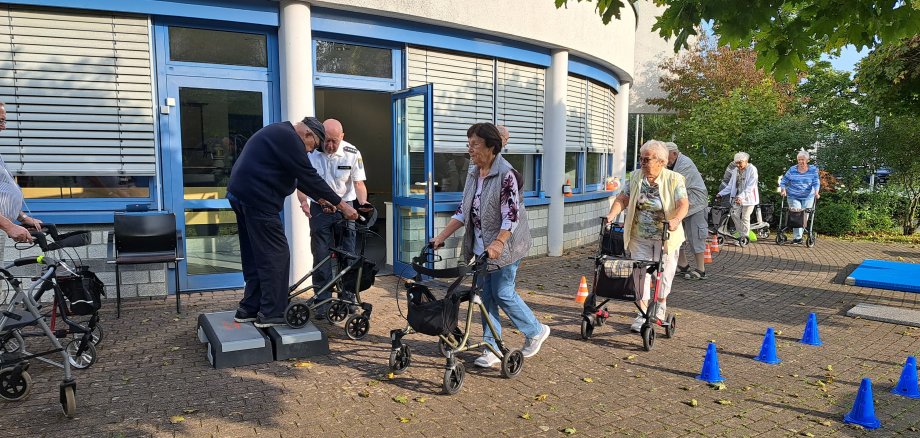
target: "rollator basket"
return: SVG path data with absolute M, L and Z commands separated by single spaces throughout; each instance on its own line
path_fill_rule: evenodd
M 79 267 L 77 270 L 77 275 L 63 275 L 57 277 L 57 282 L 67 302 L 70 313 L 76 315 L 92 315 L 101 308 L 101 297 L 105 295 L 105 284 L 98 278 L 96 274 L 86 267 Z
M 598 297 L 632 301 L 636 299 L 637 291 L 641 287 L 646 268 L 629 259 L 608 259 L 597 265 L 594 284 L 594 292 Z
M 427 286 L 417 283 L 408 286 L 408 305 L 407 320 L 412 329 L 420 333 L 432 336 L 447 335 L 453 332 L 458 322 L 459 306 L 461 301 L 460 297 L 450 291 L 444 299 L 435 299 Z

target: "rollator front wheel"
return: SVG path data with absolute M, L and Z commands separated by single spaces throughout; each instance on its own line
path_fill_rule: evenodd
M 643 341 L 643 347 L 645 351 L 651 351 L 654 345 L 656 334 L 653 326 L 646 325 L 641 328 L 641 334 Z
M 756 234 L 759 240 L 760 239 L 764 239 L 764 240 L 769 238 L 770 232 L 769 228 L 766 227 L 758 229 Z
M 671 315 L 668 319 L 668 323 L 665 329 L 665 338 L 672 338 L 676 333 L 676 315 Z
M 582 338 L 586 340 L 590 339 L 593 333 L 594 327 L 590 320 L 584 316 L 581 323 L 581 334 Z
M 813 247 L 815 245 L 816 241 L 816 237 L 815 233 L 808 233 L 808 234 L 805 239 L 805 246 L 809 248 Z
M 97 323 L 91 331 L 91 341 L 94 345 L 98 345 L 104 337 L 104 332 L 101 324 Z
M 395 374 L 401 374 L 411 365 L 411 351 L 409 345 L 401 345 L 398 349 L 391 351 L 389 361 L 390 370 Z
M 744 247 L 748 245 L 749 243 L 750 242 L 748 237 L 747 236 L 743 236 L 738 239 L 738 243 L 740 247 Z
M 785 243 L 786 241 L 786 237 L 783 232 L 778 232 L 776 236 L 775 241 L 777 245 L 781 245 Z
M 68 385 L 61 387 L 60 401 L 64 415 L 69 418 L 73 418 L 76 412 L 76 405 L 75 390 L 73 386 Z
M 14 331 L 6 335 L 0 342 L 0 353 L 16 353 L 22 350 L 23 346 L 23 341 L 21 337 L 18 333 Z
M 17 376 L 12 367 L 0 369 L 0 398 L 7 401 L 17 401 L 23 399 L 30 393 L 32 385 L 32 379 L 28 372 L 22 370 Z
M 443 385 L 443 392 L 450 395 L 456 394 L 462 387 L 465 376 L 465 368 L 462 362 L 456 361 L 454 366 L 446 369 L 444 374 Z
M 349 316 L 345 324 L 345 330 L 346 334 L 350 339 L 359 340 L 363 338 L 368 334 L 370 325 L 369 318 L 361 313 Z
M 285 317 L 285 321 L 291 328 L 303 328 L 309 321 L 311 316 L 311 312 L 308 306 L 302 303 L 290 303 L 286 308 L 284 316 Z
M 501 372 L 503 377 L 508 378 L 512 378 L 518 375 L 522 370 L 524 362 L 524 357 L 521 351 L 516 349 L 503 356 L 501 363 Z
M 90 342 L 86 343 L 86 347 L 82 352 L 78 354 L 81 343 L 81 339 L 74 339 L 69 342 L 65 348 L 66 353 L 69 357 L 70 365 L 77 369 L 86 369 L 93 365 L 97 359 L 97 352 L 95 346 Z

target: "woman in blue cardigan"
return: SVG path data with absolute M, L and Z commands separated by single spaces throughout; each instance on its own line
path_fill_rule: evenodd
M 819 199 L 820 181 L 818 168 L 814 165 L 807 164 L 810 158 L 808 151 L 802 150 L 797 155 L 797 164 L 789 168 L 780 181 L 781 195 L 787 198 L 790 209 L 808 209 L 813 208 L 815 199 Z M 793 228 L 793 244 L 802 244 L 803 228 Z M 802 223 L 807 223 L 807 216 Z

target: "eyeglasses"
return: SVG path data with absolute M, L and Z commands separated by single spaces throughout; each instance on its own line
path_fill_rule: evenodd
M 640 163 L 645 164 L 658 159 L 655 157 L 641 157 L 640 159 Z
M 484 143 L 482 143 L 468 142 L 467 146 L 471 149 L 475 149 L 480 148 L 484 146 Z

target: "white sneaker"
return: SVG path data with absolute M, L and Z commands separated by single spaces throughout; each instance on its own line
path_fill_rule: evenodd
M 641 330 L 642 325 L 646 323 L 646 318 L 643 317 L 641 313 L 639 313 L 634 321 L 631 326 L 631 331 L 636 332 L 640 332 Z
M 486 368 L 491 368 L 502 361 L 497 356 L 493 353 L 487 349 L 473 362 L 477 367 Z
M 656 318 L 662 322 L 666 322 L 666 303 L 658 303 L 658 307 L 656 313 Z
M 541 332 L 534 338 L 527 338 L 521 351 L 525 358 L 531 357 L 538 353 L 541 347 L 543 342 L 547 339 L 550 334 L 550 327 L 544 324 L 541 324 Z

